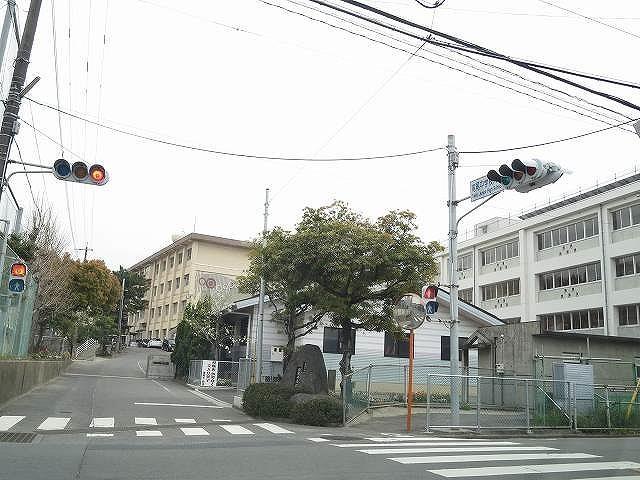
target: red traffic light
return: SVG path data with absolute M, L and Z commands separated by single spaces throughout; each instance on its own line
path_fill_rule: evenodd
M 12 263 L 10 271 L 10 275 L 16 277 L 22 277 L 26 276 L 27 272 L 27 268 L 25 264 L 23 263 Z
M 102 185 L 106 180 L 106 172 L 103 166 L 98 164 L 95 164 L 90 167 L 89 171 L 89 175 L 95 184 Z
M 436 300 L 437 298 L 438 290 L 438 286 L 434 285 L 430 285 L 423 288 L 423 299 L 427 301 L 432 300 Z

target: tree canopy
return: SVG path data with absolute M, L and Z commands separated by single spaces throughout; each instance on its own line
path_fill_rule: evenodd
M 107 267 L 103 260 L 90 260 L 86 262 L 76 261 L 70 279 L 72 289 L 75 294 L 76 310 L 85 310 L 96 313 L 112 313 L 120 297 L 121 291 L 121 287 L 116 276 Z

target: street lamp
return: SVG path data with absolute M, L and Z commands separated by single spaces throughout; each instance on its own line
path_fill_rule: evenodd
M 406 293 L 393 308 L 393 318 L 402 330 L 409 330 L 409 365 L 407 395 L 407 415 L 406 424 L 407 432 L 411 431 L 412 410 L 413 398 L 413 374 L 414 352 L 414 330 L 422 325 L 425 319 L 425 314 L 421 297 L 413 293 Z

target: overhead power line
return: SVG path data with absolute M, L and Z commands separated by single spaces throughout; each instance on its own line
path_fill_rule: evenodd
M 545 0 L 537 0 L 540 2 L 547 5 L 561 10 L 571 14 L 582 18 L 591 22 L 599 24 L 606 27 L 639 39 L 640 39 L 640 35 L 634 33 L 611 24 L 602 21 L 596 18 L 587 16 L 581 13 L 558 5 L 549 1 Z
M 421 0 L 416 0 L 414 1 L 423 7 L 429 9 L 435 9 L 441 6 L 445 3 L 446 0 L 441 0 L 437 1 L 433 4 L 428 4 Z
M 365 15 L 322 0 L 309 0 L 312 2 L 334 10 L 412 37 L 436 45 L 454 48 L 461 48 L 471 53 L 482 54 L 511 63 L 566 84 L 618 103 L 635 110 L 640 111 L 640 106 L 619 97 L 580 84 L 566 78 L 562 77 L 526 62 L 508 56 L 454 36 L 414 22 L 355 0 L 338 0 L 342 2 L 412 28 L 428 32 L 430 36 L 425 37 L 407 32 Z M 431 39 L 431 34 L 449 40 L 448 44 Z

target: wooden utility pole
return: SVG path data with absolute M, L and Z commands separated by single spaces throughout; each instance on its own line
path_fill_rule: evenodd
M 6 102 L 0 130 L 0 187 L 4 186 L 7 164 L 13 139 L 18 130 L 18 120 L 21 100 L 26 92 L 23 92 L 25 82 L 39 16 L 42 0 L 31 0 L 22 37 L 19 46 L 10 87 Z M 0 198 L 4 189 L 0 188 Z
M 84 262 L 88 261 L 87 260 L 87 257 L 88 251 L 93 251 L 93 249 L 89 248 L 87 243 L 84 248 L 77 248 L 74 250 L 80 251 L 84 251 Z

